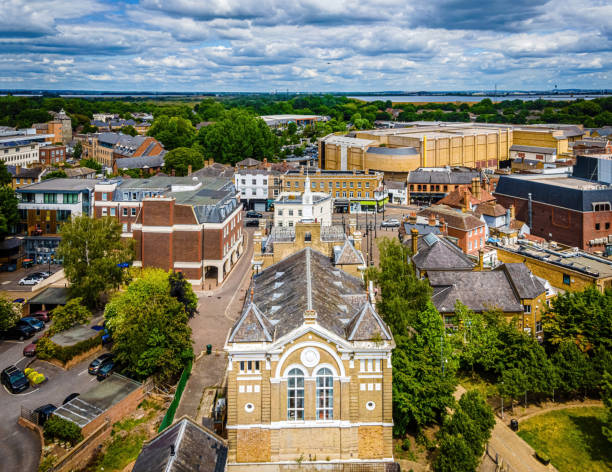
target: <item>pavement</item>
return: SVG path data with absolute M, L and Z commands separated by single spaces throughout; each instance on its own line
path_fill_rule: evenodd
M 23 370 L 31 362 L 30 367 L 44 374 L 49 379 L 37 389 L 31 388 L 20 394 L 11 394 L 2 386 L 0 392 L 0 440 L 2 455 L 0 461 L 0 470 L 5 471 L 37 472 L 41 449 L 39 435 L 17 424 L 22 405 L 30 410 L 49 403 L 59 406 L 67 395 L 75 392 L 82 393 L 93 387 L 97 381 L 95 377 L 88 374 L 87 369 L 89 363 L 100 354 L 94 355 L 67 371 L 44 361 L 24 357 L 22 353 L 23 347 L 31 342 L 32 338 L 22 342 L 5 340 L 0 342 L 0 370 L 10 365 L 15 365 Z M 39 332 L 35 337 L 41 336 Z
M 479 470 L 482 472 L 497 470 L 492 459 L 497 457 L 503 461 L 505 469 L 511 472 L 543 472 L 557 470 L 551 465 L 545 466 L 538 461 L 535 457 L 535 451 L 523 439 L 510 429 L 506 422 L 495 416 L 495 425 L 492 431 L 488 446 L 488 455 L 486 452 Z M 458 384 L 453 397 L 458 400 L 466 391 L 465 388 Z
M 39 288 L 40 283 L 32 286 L 20 286 L 18 282 L 23 278 L 32 273 L 37 272 L 50 272 L 53 274 L 63 269 L 63 265 L 53 264 L 37 264 L 32 267 L 27 269 L 21 268 L 13 272 L 0 272 L 0 291 L 21 292 L 25 293 L 27 298 L 31 298 L 34 292 L 40 289 Z M 18 293 L 10 293 L 8 295 L 10 299 L 21 297 L 23 296 Z

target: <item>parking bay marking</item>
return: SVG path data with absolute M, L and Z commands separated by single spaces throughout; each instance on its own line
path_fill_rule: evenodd
M 83 374 L 88 372 L 88 369 L 85 369 L 78 374 L 77 375 L 79 376 Z

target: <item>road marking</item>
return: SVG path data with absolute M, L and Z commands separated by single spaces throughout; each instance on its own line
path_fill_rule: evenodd
M 9 281 L 6 281 L 2 282 L 2 285 L 6 285 L 11 283 L 10 279 Z
M 8 343 L 21 344 L 25 343 L 25 341 L 8 340 L 6 340 L 4 341 Z
M 38 389 L 34 389 L 31 387 L 30 386 L 31 390 L 29 392 L 25 393 L 21 393 L 15 394 L 11 393 L 5 385 L 3 385 L 4 388 L 7 393 L 12 396 L 25 396 L 36 392 L 40 390 Z
M 97 379 L 97 377 L 93 377 L 90 381 L 91 382 Z
M 77 375 L 79 376 L 83 374 L 88 372 L 88 369 L 84 369 L 83 371 L 78 374 Z

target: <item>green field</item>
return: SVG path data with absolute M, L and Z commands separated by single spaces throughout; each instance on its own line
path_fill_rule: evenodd
M 542 414 L 520 422 L 520 428 L 518 434 L 536 450 L 543 452 L 549 456 L 553 465 L 561 472 L 603 472 L 612 471 L 612 445 L 606 440 L 601 431 L 602 423 L 607 411 L 602 407 L 582 407 L 553 411 Z

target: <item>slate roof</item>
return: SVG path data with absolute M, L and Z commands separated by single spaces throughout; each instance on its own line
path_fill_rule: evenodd
M 408 173 L 408 184 L 443 184 L 462 185 L 471 184 L 473 178 L 481 178 L 480 172 L 476 171 L 462 171 L 449 169 L 432 171 L 430 170 L 422 170 L 418 169 Z
M 453 209 L 445 205 L 431 205 L 431 206 L 421 211 L 418 215 L 425 216 L 432 214 L 436 215 L 438 218 L 442 217 L 449 227 L 466 231 L 480 227 L 484 225 L 482 221 L 470 213 L 464 213 Z
M 566 177 L 546 178 L 538 177 L 533 179 L 527 176 L 501 175 L 495 194 L 527 200 L 530 192 L 534 201 L 582 212 L 588 212 L 593 211 L 593 203 L 612 201 L 612 186 L 600 185 L 596 182 L 567 176 Z
M 475 271 L 471 272 L 461 271 L 435 271 L 428 274 L 429 282 L 433 289 L 432 301 L 439 313 L 451 313 L 455 311 L 455 305 L 458 300 L 474 312 L 482 312 L 495 308 L 499 309 L 504 312 L 523 312 L 523 307 L 504 271 L 496 270 L 492 271 Z
M 38 179 L 45 170 L 44 168 L 40 167 L 24 168 L 23 166 L 20 170 L 18 175 L 17 172 L 17 166 L 10 165 L 6 166 L 8 172 L 15 178 L 23 178 Z
M 545 288 L 538 278 L 534 276 L 524 263 L 506 263 L 501 266 L 501 269 L 506 271 L 512 282 L 520 298 L 525 299 L 533 299 L 545 292 Z
M 240 167 L 243 166 L 249 167 L 256 166 L 260 165 L 262 162 L 252 158 L 247 158 L 236 163 L 236 165 Z
M 116 158 L 117 169 L 139 169 L 157 167 L 162 167 L 164 164 L 164 153 L 156 156 L 148 156 L 125 158 Z
M 417 253 L 412 257 L 412 261 L 418 269 L 422 271 L 433 270 L 471 270 L 475 265 L 473 261 L 456 245 L 444 238 L 439 237 L 432 233 L 426 235 L 418 238 Z
M 334 261 L 335 265 L 354 264 L 366 265 L 362 255 L 347 238 L 343 246 L 334 246 Z
M 306 248 L 265 269 L 254 277 L 252 282 L 253 296 L 245 302 L 245 308 L 241 317 L 232 329 L 229 340 L 233 342 L 252 342 L 267 339 L 266 330 L 274 341 L 303 325 L 305 312 L 312 309 L 317 313 L 317 323 L 324 328 L 347 340 L 371 339 L 375 334 L 374 329 L 381 334 L 382 339 L 392 339 L 388 329 L 369 304 L 361 279 L 350 275 L 339 269 L 335 268 L 327 256 L 310 248 Z
M 197 424 L 187 417 L 183 418 L 169 427 L 149 442 L 145 443 L 133 467 L 132 472 L 224 472 L 226 463 L 228 448 L 226 441 L 209 430 Z M 171 455 L 171 446 L 174 446 L 174 455 Z

